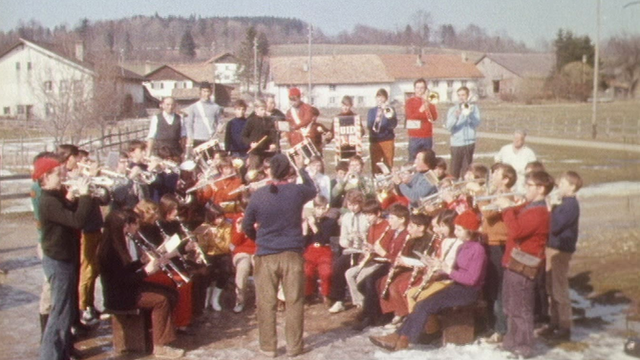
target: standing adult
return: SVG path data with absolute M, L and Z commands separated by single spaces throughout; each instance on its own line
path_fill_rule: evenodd
M 78 317 L 78 284 L 80 253 L 80 230 L 85 224 L 92 202 L 88 194 L 88 181 L 85 177 L 78 180 L 76 189 L 79 195 L 77 207 L 67 200 L 62 190 L 62 182 L 66 175 L 63 164 L 53 158 L 42 157 L 34 163 L 33 180 L 39 181 L 42 191 L 38 210 L 42 229 L 42 248 L 43 254 L 42 263 L 46 279 L 51 288 L 51 309 L 42 340 L 40 360 L 60 360 L 69 358 L 73 348 L 71 334 L 71 325 Z
M 275 129 L 275 121 L 282 121 L 285 119 L 285 115 L 282 111 L 278 109 L 275 100 L 275 95 L 270 94 L 265 97 L 266 107 L 266 115 L 273 123 Z M 280 150 L 280 133 L 276 131 L 275 134 L 276 135 L 275 140 L 276 151 L 279 152 Z
M 302 211 L 304 204 L 315 197 L 316 190 L 312 180 L 303 167 L 299 171 L 303 184 L 297 184 L 286 181 L 292 169 L 286 156 L 278 153 L 270 160 L 270 170 L 273 181 L 270 185 L 258 189 L 252 196 L 245 213 L 242 228 L 249 238 L 255 239 L 257 250 L 255 256 L 255 279 L 257 299 L 257 314 L 260 350 L 265 356 L 275 357 L 277 349 L 276 322 L 277 295 L 279 282 L 283 285 L 286 306 L 285 321 L 285 333 L 288 356 L 295 356 L 303 353 L 304 291 L 304 259 L 305 239 L 302 233 Z
M 394 143 L 395 135 L 394 130 L 397 125 L 397 119 L 395 110 L 388 103 L 388 92 L 384 89 L 379 89 L 376 93 L 376 98 L 377 106 L 373 108 L 369 109 L 367 119 L 367 128 L 369 132 L 370 146 L 370 153 L 372 170 L 372 174 L 382 173 L 382 171 L 376 164 L 382 162 L 390 169 L 392 168 L 395 149 Z
M 295 87 L 289 89 L 289 99 L 291 107 L 286 114 L 286 120 L 290 126 L 290 132 L 287 133 L 289 144 L 292 147 L 303 141 L 305 137 L 308 137 L 308 133 L 313 120 L 312 107 L 301 100 L 301 91 Z
M 455 179 L 459 179 L 467 170 L 472 161 L 475 148 L 476 138 L 476 131 L 481 121 L 478 106 L 469 102 L 470 90 L 465 86 L 461 86 L 457 92 L 459 103 L 449 109 L 445 126 L 451 134 L 450 143 L 451 156 L 450 173 Z
M 244 127 L 241 132 L 241 137 L 244 143 L 249 148 L 249 166 L 253 169 L 257 168 L 262 165 L 264 158 L 275 152 L 277 135 L 274 122 L 266 113 L 266 108 L 267 104 L 262 100 L 256 100 L 254 103 L 254 113 L 250 115 Z
M 421 78 L 414 82 L 414 96 L 410 98 L 406 101 L 405 108 L 406 124 L 407 124 L 409 139 L 409 162 L 413 161 L 420 150 L 432 149 L 433 145 L 433 130 L 432 123 L 437 120 L 438 116 L 437 110 L 434 104 L 425 99 L 428 92 L 426 80 Z
M 176 104 L 174 98 L 170 97 L 165 97 L 161 103 L 162 112 L 152 117 L 150 122 L 150 126 L 147 138 L 147 156 L 151 153 L 158 154 L 159 148 L 167 148 L 173 156 L 181 156 L 182 152 L 182 146 L 181 142 L 186 134 L 181 116 L 175 113 Z
M 187 144 L 187 148 L 196 147 L 214 137 L 218 132 L 218 127 L 222 125 L 222 108 L 212 100 L 212 85 L 208 82 L 203 82 L 200 86 L 200 99 L 186 109 L 186 118 L 184 122 L 186 128 Z
M 516 130 L 514 133 L 514 138 L 512 144 L 508 144 L 502 147 L 495 157 L 495 162 L 503 163 L 511 165 L 516 170 L 517 178 L 515 190 L 519 192 L 524 192 L 525 188 L 524 186 L 525 180 L 525 171 L 527 164 L 528 164 L 537 160 L 536 156 L 532 149 L 525 145 L 526 131 L 522 130 Z

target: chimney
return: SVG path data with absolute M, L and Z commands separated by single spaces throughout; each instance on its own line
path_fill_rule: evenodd
M 85 52 L 84 45 L 82 41 L 79 41 L 75 43 L 75 55 L 76 59 L 82 62 L 84 61 L 85 56 Z
M 418 53 L 416 61 L 416 66 L 420 67 L 424 65 L 424 63 L 422 59 L 422 55 Z
M 466 52 L 462 52 L 461 54 L 462 62 L 464 63 L 468 62 L 469 58 L 468 60 L 467 54 Z

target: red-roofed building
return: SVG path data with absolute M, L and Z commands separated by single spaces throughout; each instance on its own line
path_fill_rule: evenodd
M 556 64 L 556 59 L 554 53 L 497 53 L 493 54 L 487 54 L 479 59 L 476 63 L 477 68 L 483 73 L 484 77 L 480 84 L 479 91 L 480 96 L 488 98 L 512 97 L 523 91 L 533 92 L 541 91 L 545 81 L 552 73 Z
M 478 70 L 473 63 L 458 55 L 401 55 L 349 54 L 351 55 L 314 56 L 310 68 L 308 62 L 308 57 L 272 57 L 270 61 L 270 80 L 266 91 L 276 94 L 276 102 L 283 107 L 287 104 L 288 88 L 293 86 L 300 87 L 307 101 L 311 98 L 314 105 L 320 107 L 339 107 L 341 98 L 345 95 L 353 96 L 355 107 L 375 107 L 375 93 L 382 87 L 390 94 L 390 100 L 396 100 L 404 103 L 405 99 L 413 94 L 413 82 L 419 78 L 425 78 L 431 91 L 439 92 L 441 101 L 456 101 L 456 90 L 461 86 L 467 86 L 474 91 L 483 75 Z M 312 94 L 308 95 L 309 71 L 311 70 Z

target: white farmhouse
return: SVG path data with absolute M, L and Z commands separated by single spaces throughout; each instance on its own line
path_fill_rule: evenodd
M 473 94 L 477 90 L 479 81 L 483 76 L 473 63 L 458 55 L 425 55 L 419 56 L 407 54 L 391 55 L 360 54 L 353 55 L 313 56 L 309 67 L 309 57 L 271 57 L 270 62 L 270 80 L 267 86 L 267 92 L 275 94 L 277 102 L 284 108 L 284 104 L 288 104 L 288 88 L 295 86 L 301 88 L 304 98 L 316 107 L 339 108 L 341 99 L 345 94 L 354 97 L 354 107 L 365 108 L 376 106 L 375 95 L 378 89 L 383 88 L 390 94 L 390 100 L 402 103 L 413 94 L 413 83 L 416 79 L 423 78 L 427 81 L 430 91 L 438 92 L 441 102 L 457 102 L 456 90 L 461 86 L 468 86 Z M 313 85 L 309 94 L 309 81 Z
M 121 104 L 112 104 L 111 109 L 117 109 L 118 114 L 103 114 L 109 116 L 135 113 L 142 108 L 144 101 L 144 90 L 141 84 L 143 77 L 115 65 L 102 65 L 98 68 L 86 59 L 84 47 L 81 43 L 76 43 L 74 56 L 68 56 L 66 51 L 58 46 L 21 39 L 0 53 L 0 115 L 5 118 L 28 120 L 42 120 L 56 112 L 84 108 L 95 105 L 95 92 L 99 85 L 108 85 L 109 90 L 118 95 Z

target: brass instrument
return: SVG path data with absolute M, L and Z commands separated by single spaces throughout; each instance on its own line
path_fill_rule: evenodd
M 508 197 L 523 197 L 525 194 L 521 192 L 512 192 L 508 193 L 505 193 L 473 197 L 473 202 L 474 208 L 480 202 L 487 201 L 499 198 Z M 488 204 L 481 209 L 486 211 L 497 210 L 501 210 L 498 206 L 494 204 Z M 512 206 L 518 205 L 515 202 Z
M 205 254 L 195 239 L 196 239 L 195 235 L 189 230 L 182 220 L 179 219 L 179 224 L 182 230 L 186 235 L 186 240 L 191 243 L 195 246 L 197 257 L 196 255 L 195 261 L 196 263 L 207 266 L 209 265 Z
M 436 104 L 440 101 L 440 97 L 439 93 L 434 91 L 429 91 L 431 92 L 425 92 L 425 99 L 426 101 L 435 105 Z
M 385 104 L 385 106 L 381 109 L 383 109 L 383 113 L 386 119 L 391 119 L 396 116 L 396 112 L 394 108 L 391 106 L 387 104 Z
M 161 265 L 161 269 L 168 277 L 174 281 L 177 287 L 180 287 L 190 282 L 192 280 L 185 274 L 173 263 L 170 261 L 165 265 Z M 139 248 L 143 251 L 152 259 L 159 259 L 162 257 L 152 243 L 140 232 L 138 232 L 136 237 L 131 234 L 127 234 Z M 178 274 L 179 278 L 175 278 L 173 274 Z
M 437 192 L 423 198 L 419 199 L 419 205 L 415 210 L 414 208 L 414 213 L 423 213 L 428 215 L 441 208 L 444 206 L 444 201 L 442 197 L 442 192 Z
M 112 179 L 102 176 L 96 176 L 92 177 L 85 177 L 89 179 L 89 195 L 94 198 L 102 199 L 106 203 L 110 197 L 110 188 L 116 183 Z M 78 191 L 79 183 L 80 179 L 85 178 L 84 176 L 70 179 L 68 179 L 62 182 L 62 185 L 66 187 L 69 192 L 75 197 L 79 195 Z

